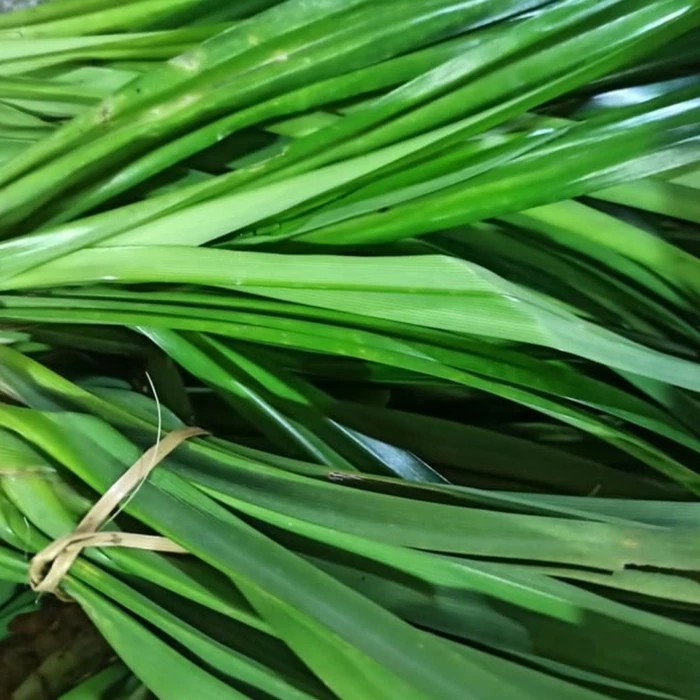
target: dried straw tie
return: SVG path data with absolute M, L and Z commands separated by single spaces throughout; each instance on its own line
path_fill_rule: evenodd
M 57 539 L 33 557 L 29 567 L 29 583 L 34 591 L 52 593 L 65 600 L 69 600 L 59 591 L 59 585 L 85 547 L 124 547 L 170 553 L 185 554 L 186 550 L 165 537 L 117 532 L 99 532 L 101 528 L 123 501 L 149 476 L 150 472 L 184 441 L 207 432 L 199 428 L 190 427 L 173 431 L 142 455 L 110 488 L 94 505 L 73 532 Z

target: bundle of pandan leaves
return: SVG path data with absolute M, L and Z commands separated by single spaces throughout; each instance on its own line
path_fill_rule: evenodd
M 55 0 L 0 16 L 0 664 L 6 698 L 344 700 L 698 700 L 700 689 L 700 0 Z

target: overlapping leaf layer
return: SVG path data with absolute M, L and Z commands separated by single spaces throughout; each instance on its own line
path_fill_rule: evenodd
M 700 0 L 189 0 L 55 0 L 0 17 L 0 575 L 0 631 L 35 602 L 25 589 L 28 557 L 73 528 L 94 502 L 165 431 L 196 424 L 212 433 L 185 443 L 133 494 L 108 529 L 162 534 L 188 550 L 186 557 L 117 548 L 85 550 L 62 584 L 116 652 L 61 689 L 63 700 L 116 697 L 389 700 L 700 699 L 700 197 Z M 33 675 L 15 692 L 30 692 Z

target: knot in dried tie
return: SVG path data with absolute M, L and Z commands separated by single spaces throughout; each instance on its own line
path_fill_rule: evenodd
M 57 539 L 34 556 L 29 565 L 29 583 L 33 590 L 44 593 L 52 593 L 63 600 L 69 600 L 59 589 L 60 584 L 83 549 L 87 547 L 124 547 L 169 553 L 184 554 L 188 551 L 167 538 L 161 536 L 101 531 L 100 530 L 124 500 L 132 494 L 148 477 L 151 471 L 182 443 L 190 438 L 208 433 L 200 428 L 190 427 L 173 431 L 143 454 L 101 497 L 80 522 L 74 531 Z

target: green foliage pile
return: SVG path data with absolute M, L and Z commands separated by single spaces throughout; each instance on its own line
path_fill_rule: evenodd
M 28 558 L 72 529 L 95 501 L 160 435 L 184 425 L 203 426 L 212 435 L 187 441 L 155 470 L 105 529 L 162 534 L 188 550 L 187 557 L 115 547 L 85 550 L 62 583 L 120 658 L 63 696 L 67 700 L 106 698 L 341 700 L 591 700 L 700 699 L 700 53 L 700 0 L 58 0 L 0 17 L 0 541 L 0 625 L 35 603 L 25 588 Z

